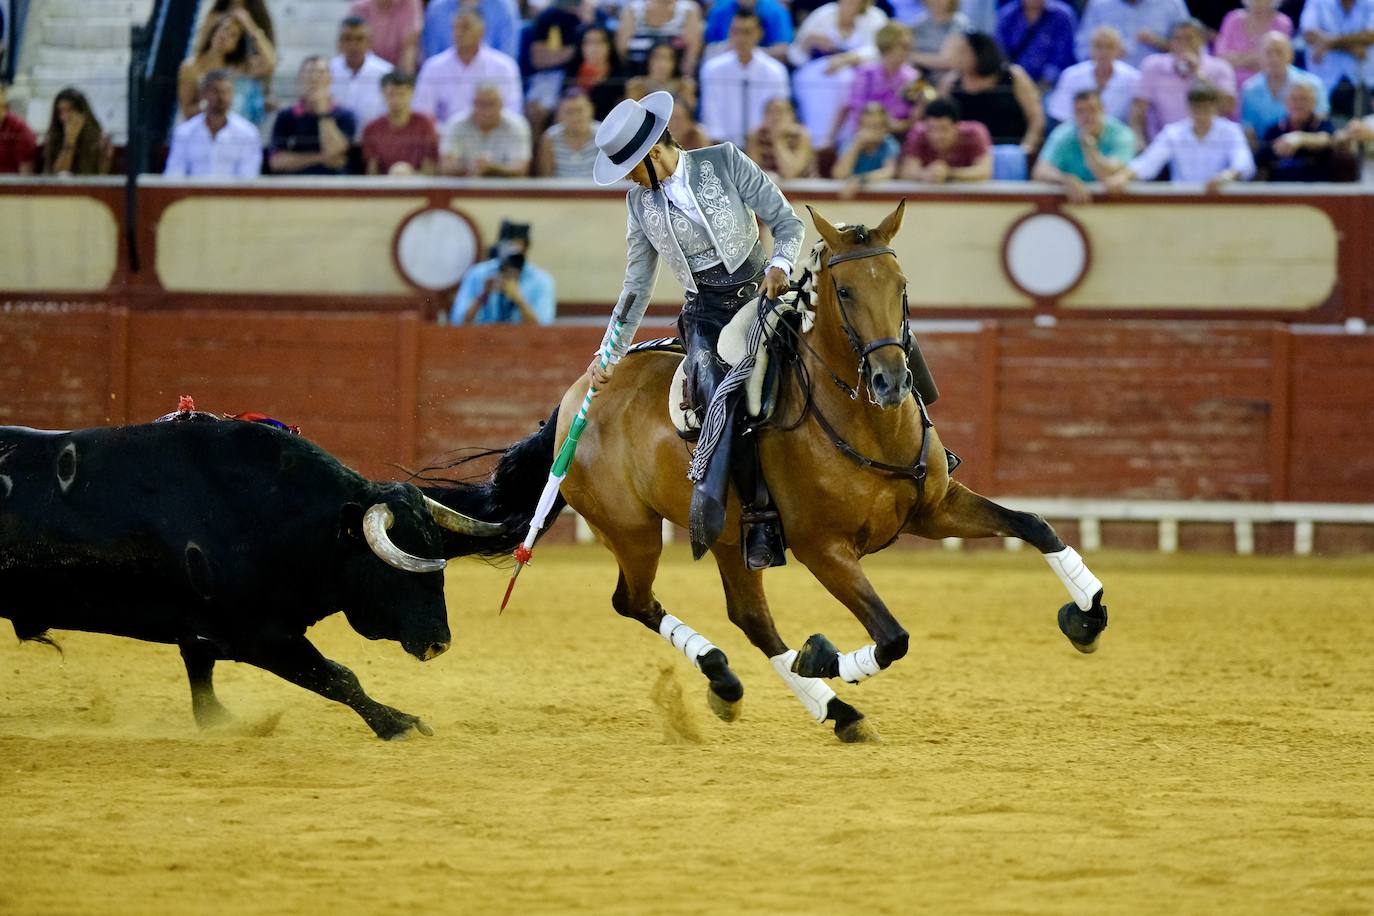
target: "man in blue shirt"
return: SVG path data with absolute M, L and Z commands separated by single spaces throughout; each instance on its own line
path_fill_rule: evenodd
M 1015 0 L 1000 9 L 995 36 L 1010 62 L 1020 65 L 1032 79 L 1043 86 L 1050 86 L 1057 80 L 1062 71 L 1075 63 L 1074 36 L 1077 18 L 1072 7 L 1061 0 Z
M 759 47 L 772 57 L 785 61 L 789 45 L 793 39 L 793 27 L 789 11 L 777 0 L 721 0 L 712 7 L 705 26 L 704 41 L 708 45 L 727 41 L 736 11 L 752 11 L 756 14 L 763 29 L 763 37 Z
M 1374 0 L 1309 0 L 1303 8 L 1299 26 L 1307 47 L 1307 61 L 1310 71 L 1323 81 L 1336 114 L 1359 117 L 1368 112 L 1369 97 L 1374 86 L 1374 55 L 1370 52 L 1374 41 Z M 1360 96 L 1364 96 L 1365 111 L 1354 110 Z
M 1321 80 L 1314 75 L 1293 65 L 1294 52 L 1290 39 L 1282 33 L 1276 31 L 1265 34 L 1261 42 L 1262 68 L 1240 87 L 1241 122 L 1253 139 L 1259 141 L 1270 127 L 1282 120 L 1286 112 L 1285 101 L 1292 86 L 1300 83 L 1308 85 L 1313 89 L 1317 104 L 1316 113 L 1325 116 L 1329 111 L 1327 92 Z
M 451 324 L 471 324 L 518 323 L 546 325 L 552 323 L 556 310 L 554 281 L 548 273 L 526 261 L 529 244 L 529 225 L 503 222 L 490 259 L 472 266 L 463 277 L 452 307 Z
M 431 0 L 425 12 L 423 28 L 420 41 L 420 55 L 422 61 L 441 53 L 454 45 L 452 20 L 461 7 L 474 7 L 485 25 L 484 44 L 515 58 L 518 54 L 519 18 L 513 0 L 479 0 L 475 3 L 456 0 Z
M 1090 57 L 1091 35 L 1101 26 L 1115 27 L 1122 38 L 1125 52 L 1125 61 L 1138 69 L 1145 57 L 1155 53 L 1167 53 L 1170 49 L 1167 37 L 1177 23 L 1188 18 L 1190 14 L 1182 0 L 1089 0 L 1083 11 L 1077 39 L 1077 55 L 1081 60 Z

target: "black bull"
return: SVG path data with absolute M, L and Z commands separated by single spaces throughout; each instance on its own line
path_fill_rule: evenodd
M 190 680 L 195 719 L 203 728 L 229 718 L 212 689 L 213 666 L 220 659 L 249 663 L 354 709 L 382 739 L 429 729 L 419 719 L 371 699 L 350 670 L 322 656 L 305 636 L 308 626 L 342 609 L 353 629 L 369 639 L 393 639 L 419 660 L 431 659 L 450 645 L 440 557 L 479 553 L 497 529 L 438 506 L 408 484 L 369 481 L 306 440 L 259 424 L 192 416 L 190 420 L 105 429 L 47 432 L 0 426 L 0 617 L 10 619 L 19 639 L 46 641 L 49 628 L 105 633 L 179 646 Z

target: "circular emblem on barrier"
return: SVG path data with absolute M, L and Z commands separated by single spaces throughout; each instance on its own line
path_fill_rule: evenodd
M 413 214 L 404 220 L 397 233 L 394 245 L 394 258 L 399 271 L 408 282 L 422 289 L 434 291 L 451 289 L 457 285 L 464 272 L 477 260 L 479 241 L 477 233 L 471 222 L 463 216 L 449 209 L 431 208 Z
M 1010 281 L 1023 293 L 1036 298 L 1050 298 L 1062 296 L 1077 286 L 1085 276 L 1090 262 L 1090 249 L 1086 235 L 1078 223 L 1064 215 L 1055 213 L 1034 213 L 1019 220 L 1008 229 L 1003 244 L 1003 267 Z

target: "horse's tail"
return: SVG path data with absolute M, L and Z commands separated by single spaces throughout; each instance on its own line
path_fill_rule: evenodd
M 450 557 L 475 555 L 490 559 L 508 556 L 524 539 L 553 462 L 558 413 L 557 407 L 539 430 L 503 450 L 486 450 L 467 455 L 446 467 L 448 471 L 493 456 L 500 456 L 492 473 L 482 481 L 443 480 L 417 475 L 416 483 L 425 495 L 466 515 L 500 525 L 502 529 L 499 534 L 479 536 L 443 532 L 445 552 Z M 566 504 L 560 493 L 547 519 L 551 522 Z

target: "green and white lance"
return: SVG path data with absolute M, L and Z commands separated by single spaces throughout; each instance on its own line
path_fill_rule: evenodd
M 592 383 L 587 392 L 552 465 L 549 476 L 535 509 L 525 540 L 514 552 L 516 565 L 501 605 L 502 612 L 510 599 L 517 577 L 531 559 L 535 543 L 557 498 L 562 483 L 573 460 L 580 437 L 585 428 L 592 401 L 599 389 Z M 618 346 L 624 323 L 621 318 L 613 318 L 600 353 L 600 366 L 604 371 L 610 364 L 611 355 Z M 633 304 L 632 295 L 621 314 L 628 311 Z

